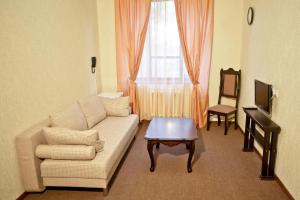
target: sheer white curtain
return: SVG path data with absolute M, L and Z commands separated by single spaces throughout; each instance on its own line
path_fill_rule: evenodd
M 190 117 L 190 91 L 190 81 L 185 67 L 181 49 L 176 17 L 174 0 L 152 0 L 148 30 L 140 68 L 137 79 L 140 110 L 140 115 L 141 119 L 150 119 L 155 116 L 164 117 Z

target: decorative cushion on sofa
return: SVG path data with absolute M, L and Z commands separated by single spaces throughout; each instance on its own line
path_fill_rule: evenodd
M 94 146 L 76 145 L 38 145 L 36 149 L 36 155 L 37 157 L 45 159 L 46 158 L 59 160 L 63 159 L 64 160 L 93 160 L 96 154 L 96 151 Z
M 100 152 L 103 151 L 105 142 L 104 141 L 99 139 L 99 140 L 96 141 L 93 145 L 95 148 L 96 152 Z
M 122 96 L 123 94 L 123 92 L 102 92 L 98 94 L 99 97 L 110 98 L 118 98 Z
M 65 128 L 57 127 L 44 127 L 43 129 L 43 133 L 48 144 L 53 145 L 63 144 L 64 145 L 70 144 L 71 145 L 87 145 L 92 146 L 98 139 L 99 138 L 97 130 L 89 130 L 81 131 L 73 130 Z
M 85 117 L 87 122 L 88 128 L 91 128 L 95 125 L 104 119 L 105 119 L 106 115 L 106 112 L 103 104 L 98 96 L 91 96 L 89 97 L 78 101 L 78 102 Z
M 60 112 L 53 114 L 52 113 L 49 117 L 51 125 L 51 126 L 56 127 L 63 127 L 72 129 L 77 130 L 86 130 L 87 128 L 87 123 L 85 117 L 78 104 L 77 102 L 66 109 Z
M 100 97 L 100 98 L 105 108 L 106 112 L 108 116 L 117 116 L 124 117 L 129 115 L 130 114 L 129 101 L 129 97 L 127 96 L 125 97 L 112 98 L 108 98 Z

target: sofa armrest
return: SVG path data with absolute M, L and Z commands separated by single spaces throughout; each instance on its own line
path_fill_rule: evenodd
M 48 120 L 40 123 L 18 135 L 16 139 L 16 145 L 18 158 L 23 185 L 26 191 L 31 192 L 42 192 L 45 188 L 42 179 L 41 175 L 40 166 L 42 160 L 35 156 L 35 151 L 36 147 L 40 144 L 46 144 L 46 141 L 42 133 L 42 128 L 50 125 Z

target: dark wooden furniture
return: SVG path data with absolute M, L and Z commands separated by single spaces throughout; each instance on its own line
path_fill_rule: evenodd
M 150 158 L 151 164 L 150 170 L 152 173 L 155 169 L 155 163 L 153 153 L 153 146 L 156 145 L 156 148 L 159 148 L 160 143 L 171 147 L 182 143 L 186 144 L 186 148 L 189 149 L 189 155 L 187 165 L 187 169 L 189 173 L 192 172 L 192 166 L 191 162 L 195 149 L 195 140 L 198 139 L 197 130 L 195 125 L 192 119 L 184 118 L 153 118 L 151 121 L 146 133 L 145 138 L 147 141 L 147 147 Z
M 234 114 L 235 122 L 235 130 L 237 127 L 237 111 L 240 93 L 241 74 L 241 70 L 237 71 L 236 71 L 231 68 L 230 68 L 226 70 L 221 69 L 220 72 L 220 81 L 219 92 L 218 105 L 214 106 L 208 108 L 207 119 L 207 130 L 211 129 L 210 128 L 210 118 L 213 114 L 218 116 L 218 126 L 220 126 L 221 120 L 221 116 L 225 116 L 225 130 L 224 135 L 228 134 L 227 133 L 228 127 L 228 118 Z M 222 97 L 230 98 L 235 100 L 235 106 L 225 105 L 221 104 Z
M 263 148 L 261 175 L 260 174 L 261 179 L 275 179 L 274 172 L 276 158 L 277 146 L 277 141 L 278 135 L 280 131 L 280 127 L 269 118 L 264 115 L 261 111 L 257 110 L 257 108 L 242 108 L 246 114 L 245 132 L 244 141 L 244 146 L 243 151 L 248 152 L 253 151 L 254 145 L 254 140 L 256 140 Z M 256 130 L 256 125 L 264 131 L 264 135 L 262 135 Z

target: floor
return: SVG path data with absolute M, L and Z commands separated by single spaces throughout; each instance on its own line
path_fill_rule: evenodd
M 155 199 L 172 200 L 183 199 L 187 200 L 191 199 L 204 200 L 225 200 L 262 199 L 283 200 L 289 198 L 282 190 L 276 181 L 263 181 L 258 178 L 260 170 L 261 161 L 257 154 L 253 152 L 247 153 L 242 151 L 243 137 L 239 130 L 234 130 L 232 125 L 230 128 L 227 136 L 223 135 L 224 128 L 221 124 L 220 128 L 213 122 L 210 131 L 203 130 L 199 131 L 199 138 L 196 143 L 195 156 L 193 162 L 193 173 L 187 173 L 186 166 L 188 152 L 183 144 L 173 147 L 169 147 L 161 145 L 159 150 L 155 150 L 155 154 L 157 161 L 156 169 L 152 174 L 149 170 L 150 162 L 144 138 L 149 122 L 143 122 L 133 144 L 113 181 L 108 195 L 103 197 L 101 190 L 51 188 L 42 193 L 29 194 L 25 199 L 28 200 L 65 200 L 69 199 L 76 200 L 87 200 L 116 199 L 129 200 Z

